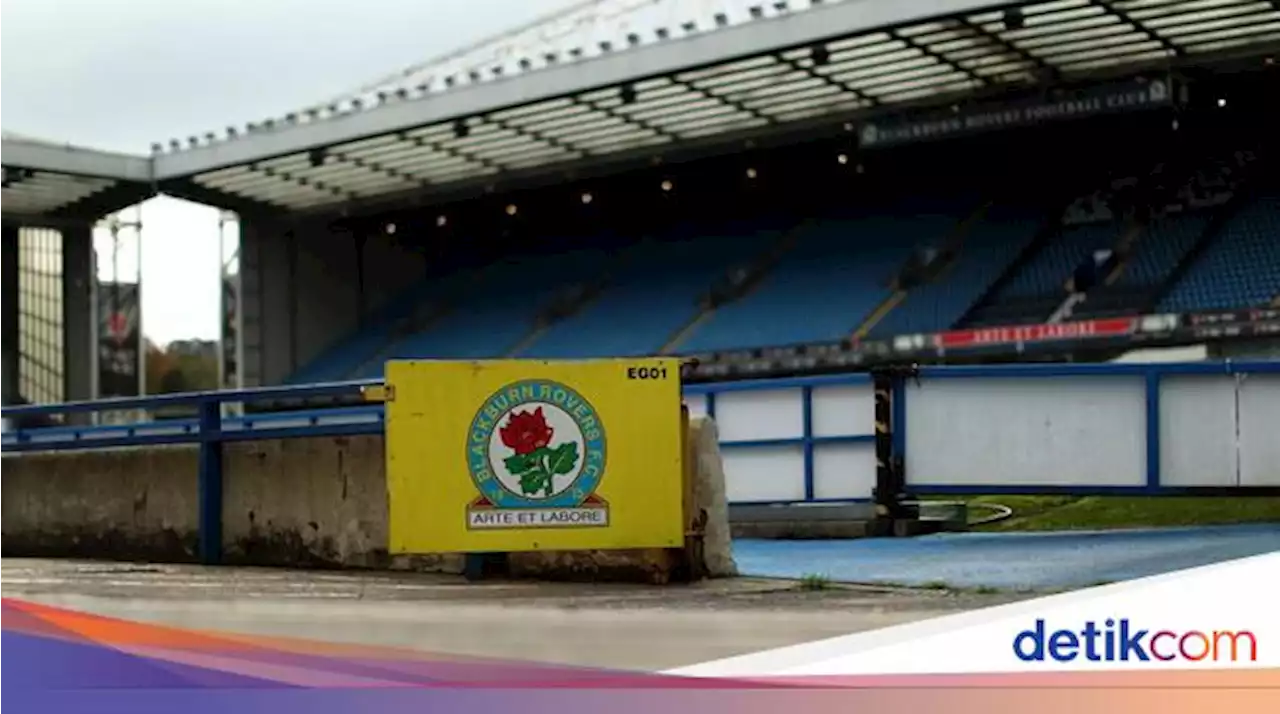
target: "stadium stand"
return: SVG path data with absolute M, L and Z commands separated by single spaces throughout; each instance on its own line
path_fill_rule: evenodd
M 1044 218 L 1025 205 L 998 205 L 990 208 L 961 242 L 954 260 L 930 281 L 909 290 L 904 300 L 870 331 L 870 336 L 881 338 L 928 331 L 953 325 L 971 309 L 995 279 L 1001 275 L 1035 238 Z
M 989 145 L 959 149 L 937 146 L 920 151 L 926 166 L 954 167 L 925 176 L 910 156 L 877 167 L 875 177 L 837 186 L 817 177 L 809 184 L 781 185 L 749 197 L 700 177 L 704 191 L 666 206 L 630 203 L 596 222 L 569 226 L 560 215 L 502 239 L 487 255 L 453 256 L 437 265 L 437 274 L 392 303 L 365 327 L 294 376 L 294 382 L 377 376 L 390 358 L 558 358 L 672 353 L 705 355 L 919 334 L 966 327 L 1018 324 L 1269 303 L 1280 294 L 1280 206 L 1275 191 L 1251 202 L 1234 198 L 1251 153 L 1193 151 L 1173 162 L 1137 146 L 1125 160 L 1114 159 L 1127 140 L 1121 135 L 1092 146 L 1064 145 L 1056 153 L 1022 158 L 1013 143 L 1002 157 Z M 991 167 L 987 175 L 969 176 L 967 168 L 983 160 Z M 1059 170 L 1046 176 L 1039 166 L 1052 161 Z
M 681 345 L 678 351 L 694 353 L 839 340 L 850 335 L 891 292 L 890 284 L 896 270 L 904 263 L 917 245 L 946 234 L 962 216 L 945 207 L 932 209 L 912 204 L 887 208 L 878 216 L 824 217 L 806 226 L 793 247 L 750 295 L 720 308 Z
M 753 264 L 786 232 L 785 222 L 730 221 L 716 225 L 690 223 L 678 227 L 671 235 L 653 236 L 631 248 L 622 258 L 609 285 L 581 311 L 553 325 L 517 357 L 550 358 L 656 354 L 702 311 L 699 302 L 715 282 L 737 266 Z
M 1251 202 L 1229 220 L 1195 263 L 1175 285 L 1159 306 L 1160 311 L 1183 311 L 1266 305 L 1280 295 L 1280 194 L 1268 193 Z

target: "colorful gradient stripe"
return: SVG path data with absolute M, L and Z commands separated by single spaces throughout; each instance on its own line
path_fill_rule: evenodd
M 410 650 L 186 630 L 114 619 L 5 598 L 2 603 L 5 676 L 12 712 L 170 712 L 305 713 L 461 711 L 531 714 L 600 711 L 621 714 L 688 711 L 744 713 L 805 710 L 805 714 L 848 711 L 852 707 L 907 707 L 961 714 L 1008 712 L 1124 712 L 1202 713 L 1208 706 L 1225 713 L 1280 711 L 1280 670 L 1162 671 L 1087 673 L 1014 673 L 995 675 L 802 677 L 745 679 L 703 679 L 427 653 Z

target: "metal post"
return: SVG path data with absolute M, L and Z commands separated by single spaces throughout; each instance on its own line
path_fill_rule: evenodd
M 911 520 L 917 517 L 915 510 L 904 505 L 906 487 L 905 475 L 901 466 L 900 455 L 896 453 L 894 422 L 895 410 L 894 395 L 901 392 L 899 386 L 903 380 L 915 375 L 916 367 L 879 367 L 871 371 L 874 396 L 874 418 L 876 465 L 876 484 L 873 495 L 875 510 L 874 532 L 883 535 L 891 533 L 908 534 L 912 529 Z
M 199 534 L 199 560 L 206 565 L 220 564 L 221 560 L 223 486 L 223 461 L 220 402 L 212 400 L 200 402 L 199 409 L 200 440 L 198 483 Z

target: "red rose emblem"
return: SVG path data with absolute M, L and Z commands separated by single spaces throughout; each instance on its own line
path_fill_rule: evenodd
M 554 433 L 552 428 L 547 423 L 541 406 L 532 411 L 517 411 L 512 413 L 506 425 L 500 428 L 499 432 L 502 442 L 518 455 L 529 455 L 537 450 L 548 446 Z

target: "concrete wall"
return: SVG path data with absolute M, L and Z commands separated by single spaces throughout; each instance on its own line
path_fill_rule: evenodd
M 197 447 L 177 446 L 10 455 L 3 458 L 3 548 L 6 555 L 43 555 L 190 561 L 195 559 L 197 532 Z M 382 436 L 244 442 L 227 445 L 224 460 L 223 546 L 229 563 L 378 566 L 390 564 L 386 554 L 387 511 Z
M 323 224 L 285 225 L 245 220 L 241 228 L 241 265 L 245 386 L 276 385 L 342 339 L 355 332 L 366 318 L 425 274 L 426 259 L 411 247 L 412 240 L 383 233 L 360 236 Z
M 223 548 L 227 563 L 316 567 L 359 567 L 461 572 L 464 558 L 456 554 L 388 557 L 388 511 L 383 437 L 364 436 L 245 442 L 226 445 L 224 461 Z M 177 446 L 11 455 L 3 456 L 1 539 L 5 556 L 75 557 L 180 562 L 195 561 L 198 532 L 197 447 Z M 703 570 L 714 576 L 733 574 L 723 481 L 713 423 L 698 419 L 690 431 L 696 470 L 694 513 L 706 511 L 708 519 Z M 677 565 L 666 552 L 618 551 L 610 553 L 527 554 L 511 559 L 518 574 L 558 577 L 621 578 L 666 581 Z

